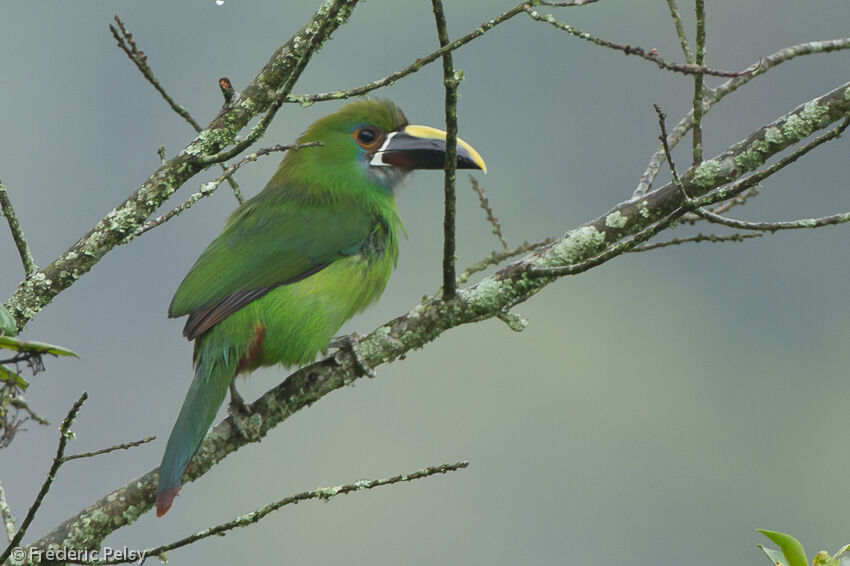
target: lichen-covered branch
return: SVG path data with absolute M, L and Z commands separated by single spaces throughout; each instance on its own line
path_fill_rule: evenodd
M 742 242 L 746 239 L 761 237 L 761 233 L 749 234 L 736 233 L 727 235 L 705 234 L 700 233 L 690 237 L 674 238 L 664 241 L 636 246 L 629 251 L 632 252 L 643 252 L 688 243 L 693 243 L 708 242 L 712 243 L 735 242 Z
M 697 164 L 703 161 L 702 134 L 703 96 L 704 76 L 698 74 L 694 76 L 694 91 L 692 107 L 693 122 L 692 131 L 692 162 Z M 706 49 L 705 15 L 704 0 L 695 0 L 696 26 L 696 45 L 695 64 L 702 67 L 705 63 Z
M 454 70 L 451 51 L 446 51 L 442 56 L 445 103 L 446 136 L 444 178 L 444 239 L 443 262 L 443 298 L 448 301 L 455 296 L 456 288 L 455 254 L 456 242 L 456 195 L 455 190 L 457 155 L 457 111 L 458 87 L 462 74 Z M 440 46 L 444 49 L 449 43 L 446 21 L 441 0 L 431 0 Z
M 29 526 L 34 519 L 41 504 L 56 477 L 56 473 L 64 462 L 64 452 L 68 441 L 73 435 L 70 429 L 77 416 L 82 405 L 88 397 L 84 392 L 70 409 L 59 429 L 60 435 L 56 454 L 45 480 L 27 514 L 7 546 L 0 556 L 0 564 L 4 563 L 9 557 L 13 549 L 19 546 Z
M 15 518 L 8 504 L 2 482 L 0 482 L 0 520 L 2 520 L 7 537 L 8 542 L 12 541 L 16 533 Z
M 773 232 L 781 230 L 809 229 L 841 224 L 850 222 L 850 212 L 847 212 L 815 218 L 806 218 L 790 221 L 756 222 L 744 221 L 725 217 L 709 211 L 697 208 L 694 212 L 710 222 L 740 229 Z
M 756 77 L 784 62 L 789 61 L 799 56 L 834 52 L 850 48 L 850 37 L 831 40 L 807 42 L 784 48 L 762 59 L 751 66 L 751 73 L 732 78 L 709 92 L 707 96 L 703 96 L 702 109 L 703 115 L 719 101 Z M 648 192 L 661 167 L 665 160 L 665 155 L 663 147 L 659 146 L 651 158 L 636 188 L 633 193 L 633 197 L 638 197 Z M 670 148 L 675 147 L 688 131 L 693 127 L 694 120 L 693 109 L 670 131 L 668 138 L 668 144 Z
M 85 274 L 111 249 L 130 240 L 140 226 L 183 184 L 209 164 L 206 157 L 220 152 L 235 141 L 237 135 L 253 117 L 278 107 L 289 92 L 312 56 L 341 24 L 346 21 L 358 0 L 326 0 L 313 17 L 288 41 L 276 51 L 257 76 L 241 93 L 238 101 L 224 109 L 197 137 L 175 156 L 161 165 L 147 180 L 122 203 L 110 212 L 57 259 L 22 282 L 6 304 L 20 329 L 57 295 Z
M 5 185 L 0 180 L 0 213 L 5 217 L 20 256 L 24 269 L 26 277 L 29 277 L 35 273 L 38 268 L 35 262 L 26 240 L 25 236 L 9 199 Z
M 690 49 L 686 34 L 683 27 L 680 13 L 674 0 L 667 0 L 668 8 L 672 19 L 674 23 L 681 47 L 687 63 L 694 63 L 693 55 Z
M 174 542 L 143 550 L 137 553 L 144 557 L 158 557 L 170 551 L 212 536 L 221 536 L 232 530 L 249 526 L 258 522 L 273 512 L 287 505 L 293 505 L 303 501 L 314 500 L 327 501 L 334 497 L 396 484 L 414 481 L 467 468 L 470 463 L 463 461 L 452 464 L 446 464 L 424 468 L 408 474 L 402 474 L 387 478 L 370 480 L 361 480 L 347 484 L 316 489 L 284 498 L 222 524 L 204 530 Z M 122 557 L 122 558 L 99 560 L 72 560 L 68 563 L 96 566 L 134 562 L 136 557 Z
M 650 193 L 621 203 L 608 212 L 569 232 L 561 238 L 532 252 L 469 288 L 460 290 L 452 300 L 446 301 L 435 295 L 356 341 L 360 355 L 359 360 L 346 348 L 323 360 L 295 371 L 280 384 L 267 392 L 251 405 L 251 412 L 259 422 L 254 440 L 261 438 L 277 425 L 301 409 L 362 376 L 365 370 L 393 361 L 433 340 L 450 328 L 498 316 L 528 299 L 558 278 L 550 274 L 584 262 L 596 261 L 614 247 L 627 252 L 628 243 L 640 235 L 651 235 L 685 210 L 683 192 L 673 182 Z M 850 121 L 850 87 L 848 83 L 795 109 L 732 146 L 724 153 L 682 174 L 681 184 L 693 202 L 688 206 L 703 206 L 712 202 L 734 197 L 826 141 L 837 138 Z M 153 506 L 158 470 L 152 470 L 102 498 L 35 543 L 39 547 L 96 548 L 109 533 L 132 522 Z M 210 431 L 184 476 L 184 483 L 195 480 L 228 455 L 249 442 L 227 417 Z M 841 125 L 809 143 L 798 151 L 756 172 L 768 158 L 840 120 L 845 120 Z

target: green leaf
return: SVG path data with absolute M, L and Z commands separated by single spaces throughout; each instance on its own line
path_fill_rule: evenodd
M 780 550 L 775 549 L 766 547 L 762 545 L 758 544 L 757 546 L 767 557 L 774 566 L 788 566 L 787 562 L 784 556 Z
M 0 335 L 4 334 L 11 336 L 15 334 L 17 329 L 17 326 L 14 319 L 7 309 L 2 305 L 0 305 Z
M 0 336 L 0 348 L 10 349 L 16 351 L 44 354 L 50 354 L 58 356 L 71 356 L 79 358 L 77 354 L 71 350 L 58 346 L 46 343 L 34 341 L 25 341 L 15 338 L 7 336 Z
M 25 391 L 29 384 L 29 383 L 18 374 L 10 370 L 4 366 L 0 365 L 0 382 L 11 383 L 15 384 L 18 388 Z
M 790 535 L 773 531 L 758 529 L 764 535 L 773 542 L 778 545 L 784 558 L 784 565 L 791 566 L 807 566 L 808 564 L 802 544 L 797 539 Z M 780 564 L 768 551 L 768 549 L 761 547 L 770 560 L 776 564 Z

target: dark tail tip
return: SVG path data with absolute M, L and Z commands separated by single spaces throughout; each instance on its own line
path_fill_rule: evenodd
M 178 493 L 180 488 L 178 485 L 165 491 L 157 493 L 156 504 L 156 513 L 157 517 L 163 516 L 171 507 L 174 499 Z

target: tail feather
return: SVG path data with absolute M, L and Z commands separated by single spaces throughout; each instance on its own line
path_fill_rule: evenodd
M 225 349 L 212 352 L 211 344 L 198 343 L 196 352 L 195 375 L 169 438 L 159 471 L 159 481 L 156 497 L 157 516 L 162 516 L 167 512 L 180 488 L 182 475 L 201 443 L 226 395 L 229 386 L 236 372 L 238 357 Z

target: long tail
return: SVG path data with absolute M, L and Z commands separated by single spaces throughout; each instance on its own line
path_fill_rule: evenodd
M 181 478 L 191 459 L 199 447 L 226 395 L 228 387 L 236 373 L 240 356 L 228 348 L 221 348 L 208 334 L 197 339 L 195 355 L 195 375 L 169 438 L 159 471 L 159 481 L 156 498 L 157 516 L 162 516 L 168 511 L 181 486 Z

